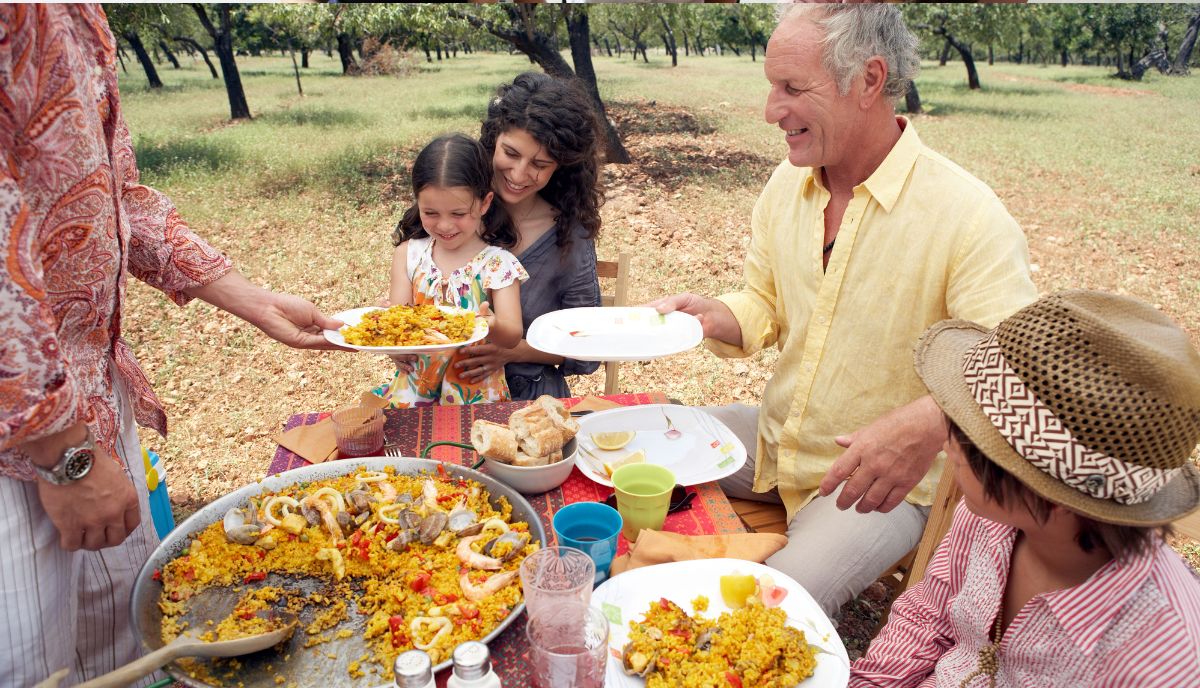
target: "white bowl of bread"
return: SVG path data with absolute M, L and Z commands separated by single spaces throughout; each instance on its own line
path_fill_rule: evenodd
M 575 437 L 580 425 L 571 417 L 561 401 L 544 394 L 532 404 L 511 414 L 507 425 L 481 420 L 474 421 L 471 431 L 471 443 L 484 460 L 486 471 L 523 494 L 536 494 L 558 487 L 567 479 L 575 463 Z

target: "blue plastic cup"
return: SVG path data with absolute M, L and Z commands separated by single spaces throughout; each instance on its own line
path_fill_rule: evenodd
M 560 546 L 581 550 L 589 556 L 595 564 L 595 584 L 601 583 L 608 577 L 612 561 L 616 554 L 618 539 L 623 523 L 620 515 L 617 510 L 604 504 L 595 502 L 580 502 L 565 506 L 557 511 L 553 518 L 552 525 Z

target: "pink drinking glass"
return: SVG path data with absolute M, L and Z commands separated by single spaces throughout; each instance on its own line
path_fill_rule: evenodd
M 601 611 L 584 603 L 573 601 L 556 606 L 526 620 L 526 633 L 529 643 L 534 688 L 603 688 L 608 648 L 609 624 Z

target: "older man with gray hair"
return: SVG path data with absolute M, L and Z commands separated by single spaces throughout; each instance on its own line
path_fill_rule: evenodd
M 939 453 L 947 432 L 942 416 L 912 370 L 912 347 L 926 327 L 946 318 L 962 318 L 991 326 L 1036 299 L 1023 232 L 988 186 L 922 143 L 912 123 L 894 111 L 919 68 L 916 40 L 893 5 L 785 5 L 767 47 L 764 69 L 770 87 L 764 118 L 782 131 L 789 155 L 774 172 L 754 207 L 743 289 L 714 299 L 682 293 L 656 301 L 659 311 L 682 310 L 701 319 L 708 348 L 721 357 L 747 357 L 771 345 L 782 352 L 759 408 L 736 404 L 709 410 L 743 438 L 752 455 L 743 470 L 721 482 L 730 496 L 782 504 L 787 510 L 789 544 L 766 562 L 797 579 L 831 615 L 913 547 L 921 537 L 942 463 Z

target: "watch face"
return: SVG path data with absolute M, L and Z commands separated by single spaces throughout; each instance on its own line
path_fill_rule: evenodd
M 69 480 L 77 480 L 85 476 L 89 471 L 92 466 L 94 455 L 92 449 L 75 449 L 67 458 L 64 468 L 65 477 Z

